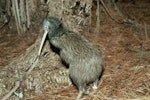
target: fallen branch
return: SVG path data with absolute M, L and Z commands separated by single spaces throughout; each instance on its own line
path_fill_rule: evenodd
M 6 100 L 18 89 L 20 85 L 20 81 L 16 81 L 15 83 L 15 87 L 7 94 L 0 100 Z
M 16 90 L 20 87 L 21 83 L 20 81 L 16 81 L 15 83 L 15 87 L 7 94 L 0 100 L 6 100 L 14 93 L 15 93 Z M 27 73 L 26 71 L 23 77 L 24 77 L 24 80 L 30 72 L 31 74 L 31 72 L 34 68 L 38 62 L 39 61 L 39 57 L 36 57 L 36 58 L 33 63 L 31 67 L 27 70 Z

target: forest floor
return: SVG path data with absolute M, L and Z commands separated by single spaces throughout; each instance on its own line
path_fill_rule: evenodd
M 150 100 L 150 26 L 150 5 L 149 7 L 150 2 L 145 0 L 141 0 L 140 2 L 135 2 L 135 4 L 130 4 L 130 6 L 124 6 L 128 4 L 122 3 L 123 10 L 126 15 L 140 23 L 140 25 L 119 24 L 111 20 L 103 20 L 100 25 L 100 33 L 94 33 L 95 28 L 92 27 L 90 32 L 83 30 L 83 35 L 99 47 L 102 52 L 104 56 L 105 70 L 97 91 L 95 94 L 88 95 L 84 96 L 83 100 L 132 100 L 130 99 L 139 100 Z M 38 36 L 40 29 L 31 29 L 26 33 L 18 36 L 15 26 L 12 25 L 12 27 L 8 26 L 1 30 L 0 31 L 0 70 L 3 69 L 11 63 L 15 59 L 16 59 L 27 51 L 30 46 L 35 42 Z M 28 90 L 23 87 L 19 89 L 24 91 L 24 95 L 27 100 L 73 100 L 76 96 L 78 92 L 74 85 L 64 85 L 63 90 L 60 84 L 53 89 L 48 86 L 49 84 L 44 83 L 45 86 L 42 85 L 42 88 L 39 92 L 38 88 L 35 93 L 35 88 Z M 6 79 L 3 83 L 0 78 L 0 93 L 0 99 L 6 94 L 3 94 L 2 83 L 8 84 L 4 87 L 8 89 L 13 88 L 13 84 L 10 79 L 9 83 Z M 37 77 L 41 77 L 43 83 L 46 79 L 42 71 L 46 71 L 50 70 L 47 66 L 42 69 L 38 68 L 33 69 L 33 74 L 38 72 L 42 76 L 34 75 Z M 47 54 L 55 56 L 52 61 L 54 61 L 54 65 L 48 65 L 50 66 L 65 67 L 61 63 L 59 59 L 57 54 Z M 8 69 L 6 74 L 12 73 L 12 70 Z M 14 94 L 9 100 L 16 98 Z M 53 90 L 61 87 L 60 91 Z M 0 75 L 4 75 L 1 70 Z M 10 77 L 6 75 L 7 79 Z M 5 77 L 0 76 L 1 79 Z M 54 69 L 59 69 L 58 67 Z M 44 58 L 47 59 L 49 58 Z

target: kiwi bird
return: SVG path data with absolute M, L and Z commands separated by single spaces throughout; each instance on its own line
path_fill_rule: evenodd
M 71 31 L 64 27 L 60 20 L 58 18 L 51 16 L 43 20 L 43 28 L 44 34 L 41 43 L 38 55 L 40 56 L 43 45 L 47 35 L 48 37 L 48 39 L 51 45 L 52 45 L 60 50 L 60 53 L 59 53 L 62 60 L 66 62 L 69 66 L 69 74 L 70 78 L 74 84 L 77 88 L 79 92 L 77 97 L 76 100 L 79 100 L 85 94 L 89 93 L 89 89 L 87 87 L 88 84 L 93 83 L 93 87 L 94 91 L 96 89 L 103 72 L 104 67 L 103 69 L 104 64 L 103 63 L 102 54 L 98 47 L 91 42 L 82 35 L 78 33 Z

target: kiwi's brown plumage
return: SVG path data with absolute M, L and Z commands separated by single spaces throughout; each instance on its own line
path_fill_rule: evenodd
M 80 99 L 84 93 L 85 93 L 87 88 L 87 84 L 94 82 L 98 82 L 103 70 L 103 66 L 102 55 L 100 51 L 97 46 L 96 46 L 88 40 L 83 36 L 77 33 L 70 31 L 63 27 L 62 23 L 56 18 L 54 17 L 50 17 L 44 20 L 47 22 L 49 40 L 51 44 L 60 50 L 60 56 L 62 60 L 66 62 L 69 66 L 69 71 L 70 77 L 73 82 L 77 87 L 79 91 L 79 93 L 77 97 L 77 99 Z M 44 27 L 44 24 L 43 25 Z

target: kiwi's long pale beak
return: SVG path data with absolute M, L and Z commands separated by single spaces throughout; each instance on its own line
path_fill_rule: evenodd
M 46 37 L 48 33 L 47 29 L 45 32 L 44 30 L 44 34 L 42 38 L 41 44 L 39 49 L 38 56 L 40 56 L 42 48 L 43 48 L 43 45 L 45 41 Z

